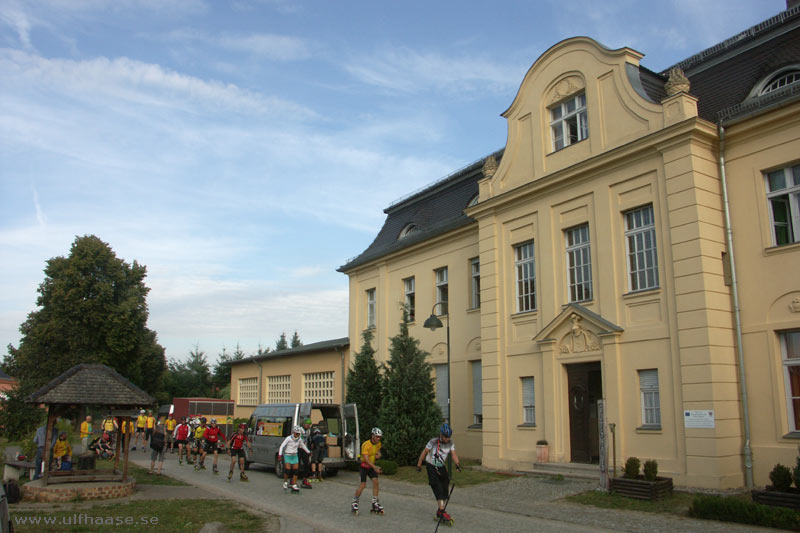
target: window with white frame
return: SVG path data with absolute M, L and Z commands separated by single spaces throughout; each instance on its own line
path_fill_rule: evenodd
M 553 147 L 553 151 L 557 151 L 568 146 L 578 142 L 588 137 L 588 129 L 586 103 L 586 95 L 582 93 L 562 102 L 554 107 L 550 108 L 551 128 Z
M 641 396 L 642 418 L 642 422 L 643 426 L 661 426 L 660 409 L 659 382 L 657 369 L 638 370 Z
M 366 291 L 367 309 L 367 329 L 375 328 L 376 318 L 376 291 L 374 288 Z
M 592 280 L 591 257 L 589 228 L 588 223 L 580 226 L 566 230 L 565 234 L 569 291 L 569 302 L 575 302 L 592 300 Z
M 766 83 L 759 93 L 763 95 L 780 89 L 788 85 L 795 83 L 800 82 L 800 70 L 796 69 L 790 69 L 782 71 L 766 82 Z
M 238 405 L 249 406 L 254 406 L 258 404 L 258 378 L 255 377 L 251 378 L 243 378 L 238 380 Z
M 536 309 L 535 286 L 535 273 L 534 242 L 531 241 L 514 247 L 515 253 L 516 286 L 517 292 L 517 311 L 520 312 L 532 311 Z
M 414 321 L 415 317 L 415 278 L 413 277 L 403 279 L 404 287 L 405 303 L 408 313 L 409 321 Z
M 526 425 L 535 425 L 536 421 L 535 414 L 535 402 L 534 377 L 521 377 L 522 399 L 522 423 Z
M 659 286 L 657 258 L 657 250 L 653 209 L 652 204 L 625 212 L 626 237 L 630 291 L 637 291 L 655 288 Z
M 435 270 L 436 296 L 436 309 L 440 315 L 448 314 L 448 267 L 444 267 L 439 269 Z
M 790 431 L 800 431 L 800 330 L 792 330 L 779 333 L 784 370 L 785 384 L 789 421 L 789 427 Z
M 800 242 L 800 165 L 788 167 L 767 173 L 766 177 L 767 193 L 773 231 L 774 245 L 782 245 Z
M 447 419 L 448 411 L 448 377 L 449 373 L 447 364 L 434 364 L 435 381 L 435 386 L 436 400 L 441 412 L 441 416 L 443 420 Z
M 471 361 L 470 363 L 472 371 L 472 382 L 473 404 L 473 425 L 482 425 L 482 371 L 481 360 L 477 361 Z
M 470 259 L 471 283 L 471 308 L 474 309 L 480 308 L 480 262 L 478 257 Z
M 303 373 L 303 402 L 326 403 L 334 403 L 335 379 L 335 373 L 332 371 L 325 372 Z
M 291 375 L 280 375 L 278 376 L 268 376 L 267 381 L 267 393 L 268 403 L 286 403 L 290 402 L 291 396 Z

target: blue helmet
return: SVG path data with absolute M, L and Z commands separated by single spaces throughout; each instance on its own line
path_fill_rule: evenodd
M 453 432 L 451 428 L 448 423 L 445 422 L 441 427 L 440 430 L 440 434 L 445 437 L 451 437 Z

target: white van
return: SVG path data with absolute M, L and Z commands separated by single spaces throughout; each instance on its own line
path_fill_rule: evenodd
M 323 464 L 328 476 L 334 475 L 349 462 L 357 462 L 360 450 L 358 418 L 356 404 L 322 404 L 306 402 L 307 403 L 265 404 L 257 406 L 248 422 L 248 431 L 253 447 L 252 453 L 245 446 L 245 464 L 247 468 L 250 463 L 259 463 L 274 468 L 277 477 L 283 477 L 283 465 L 277 461 L 278 451 L 285 437 L 290 435 L 293 426 L 300 425 L 307 417 L 312 420 L 312 429 L 319 429 L 326 437 L 327 451 Z

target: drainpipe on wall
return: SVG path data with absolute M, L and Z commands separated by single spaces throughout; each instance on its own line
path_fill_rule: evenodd
M 253 358 L 253 363 L 258 365 L 259 369 L 258 382 L 258 403 L 260 406 L 263 402 L 263 388 L 262 384 L 263 376 L 263 367 L 261 362 Z
M 341 384 L 342 382 L 341 391 L 341 405 L 344 405 L 346 400 L 345 401 L 346 395 L 345 390 L 346 382 L 345 365 L 345 361 L 344 350 L 339 347 L 336 348 L 340 355 L 341 363 Z
M 731 274 L 731 281 L 735 323 L 735 328 L 739 373 L 743 413 L 744 435 L 745 442 L 743 451 L 745 463 L 746 487 L 751 490 L 754 486 L 753 477 L 751 440 L 747 392 L 742 337 L 741 317 L 738 294 L 738 285 L 735 264 L 734 248 L 731 224 L 724 152 L 725 148 L 725 129 L 720 122 L 718 126 L 719 140 L 719 165 L 722 184 L 723 198 L 723 208 L 725 219 L 725 226 L 729 265 Z

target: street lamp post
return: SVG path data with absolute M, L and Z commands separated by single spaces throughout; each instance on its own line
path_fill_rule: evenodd
M 443 314 L 447 320 L 446 325 L 447 366 L 447 409 L 446 420 L 452 430 L 451 412 L 450 369 L 450 339 L 449 316 L 449 310 Z M 432 308 L 431 316 L 424 322 L 423 327 L 432 331 L 443 326 L 442 321 L 436 316 L 435 311 L 437 305 L 443 305 L 447 302 L 436 302 Z M 448 453 L 447 465 L 448 473 L 452 477 L 452 459 Z

